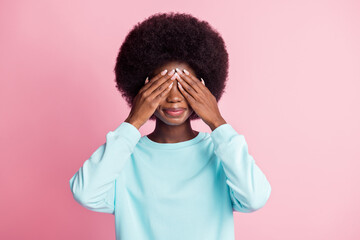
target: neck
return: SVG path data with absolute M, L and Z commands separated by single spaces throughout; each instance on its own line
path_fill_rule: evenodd
M 197 136 L 198 132 L 193 130 L 191 126 L 190 120 L 188 118 L 183 124 L 179 125 L 170 125 L 166 124 L 162 121 L 157 118 L 156 119 L 156 125 L 154 131 L 150 134 L 147 137 L 153 141 L 160 143 L 175 143 L 189 140 Z

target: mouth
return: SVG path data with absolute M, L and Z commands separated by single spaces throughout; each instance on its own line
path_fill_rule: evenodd
M 165 114 L 172 117 L 176 117 L 180 116 L 185 112 L 185 108 L 164 108 L 163 110 Z

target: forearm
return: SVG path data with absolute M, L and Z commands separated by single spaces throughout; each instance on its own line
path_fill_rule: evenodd
M 243 135 L 238 134 L 229 124 L 218 126 L 211 134 L 214 144 L 214 151 L 217 156 L 221 160 L 224 171 L 227 177 L 226 183 L 229 185 L 236 209 L 244 212 L 249 212 L 254 211 L 264 206 L 270 195 L 271 187 L 265 175 L 256 164 L 252 156 L 248 152 L 248 147 Z
M 91 208 L 95 208 L 104 201 L 114 186 L 114 182 L 119 176 L 126 163 L 130 158 L 136 144 L 141 136 L 140 132 L 133 127 L 135 126 L 125 125 L 129 123 L 123 123 L 114 131 L 110 131 L 106 136 L 106 142 L 102 145 L 92 154 L 88 160 L 86 160 L 80 168 L 69 181 L 71 190 L 75 199 L 84 206 Z

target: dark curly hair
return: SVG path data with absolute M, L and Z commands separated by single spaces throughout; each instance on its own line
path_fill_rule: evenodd
M 228 55 L 224 41 L 219 33 L 214 29 L 205 21 L 201 21 L 190 14 L 169 12 L 170 13 L 157 13 L 149 17 L 142 22 L 135 25 L 131 31 L 129 32 L 120 48 L 116 61 L 114 70 L 116 77 L 116 87 L 125 99 L 130 107 L 132 107 L 133 101 L 138 92 L 142 87 L 147 76 L 152 76 L 154 70 L 171 61 L 184 62 L 188 64 L 195 72 L 197 78 L 202 77 L 205 81 L 206 86 L 215 97 L 218 102 L 225 90 L 229 64 Z M 189 118 L 192 120 L 201 118 L 194 112 Z M 156 119 L 154 113 L 149 119 Z

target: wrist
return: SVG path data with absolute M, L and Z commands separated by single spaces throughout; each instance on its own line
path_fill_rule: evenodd
M 223 118 L 220 118 L 216 120 L 209 124 L 209 126 L 213 132 L 217 127 L 218 127 L 224 124 L 228 124 L 227 123 Z
M 136 121 L 131 119 L 132 118 L 128 118 L 125 120 L 123 121 L 131 124 L 139 130 L 142 125 L 140 124 Z

